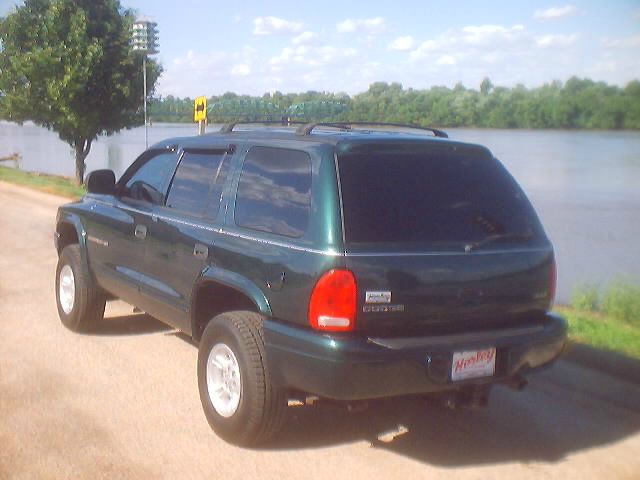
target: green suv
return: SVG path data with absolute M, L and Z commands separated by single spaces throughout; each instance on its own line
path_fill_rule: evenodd
M 56 277 L 57 308 L 63 324 L 74 331 L 86 331 L 103 318 L 106 300 L 119 298 L 187 334 L 199 345 L 197 377 L 203 409 L 212 428 L 224 439 L 243 445 L 262 444 L 280 430 L 289 399 L 322 398 L 352 402 L 392 396 L 425 395 L 446 397 L 448 404 L 483 404 L 493 383 L 524 386 L 523 375 L 549 365 L 560 355 L 566 340 L 566 323 L 550 311 L 554 296 L 556 270 L 552 246 L 524 192 L 486 147 L 452 141 L 440 130 L 382 124 L 315 124 L 254 128 L 230 124 L 213 134 L 162 141 L 143 153 L 116 183 L 112 170 L 93 171 L 87 178 L 88 195 L 59 209 L 55 237 L 59 259 Z

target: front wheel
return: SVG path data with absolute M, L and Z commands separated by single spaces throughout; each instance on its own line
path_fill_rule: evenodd
M 212 319 L 205 329 L 200 344 L 198 358 L 198 381 L 200 396 L 206 418 L 215 432 L 225 440 L 241 445 L 249 446 L 264 443 L 278 433 L 283 423 L 285 408 L 285 398 L 283 392 L 271 383 L 266 361 L 261 316 L 257 313 L 245 311 L 223 313 Z
M 82 267 L 82 262 L 79 244 L 73 244 L 65 247 L 62 251 L 59 258 L 56 271 L 56 300 L 59 316 L 63 325 L 73 331 L 78 332 L 86 332 L 99 321 L 103 318 L 106 304 L 106 297 L 90 276 L 86 274 Z

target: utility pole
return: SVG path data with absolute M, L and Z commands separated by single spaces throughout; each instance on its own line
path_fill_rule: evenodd
M 147 56 L 146 52 L 143 56 L 143 95 L 144 115 L 145 137 L 145 149 L 149 148 L 148 147 L 148 130 L 147 107 L 147 83 L 146 60 Z
M 147 56 L 159 53 L 157 23 L 143 17 L 139 17 L 134 23 L 132 29 L 132 34 L 131 39 L 133 50 L 141 52 L 143 56 L 143 102 L 145 134 L 145 149 L 148 148 L 148 131 L 147 108 L 147 72 L 146 70 Z

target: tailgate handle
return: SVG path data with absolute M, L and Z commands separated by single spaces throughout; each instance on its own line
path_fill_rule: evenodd
M 146 237 L 147 231 L 147 227 L 144 225 L 136 225 L 134 234 L 136 238 L 143 239 L 147 238 Z
M 206 259 L 208 256 L 208 247 L 205 245 L 198 243 L 196 243 L 194 247 L 193 253 L 194 257 L 201 259 Z

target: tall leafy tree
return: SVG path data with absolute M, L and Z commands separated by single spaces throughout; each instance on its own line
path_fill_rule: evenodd
M 131 10 L 124 10 L 118 0 L 25 0 L 24 4 L 0 21 L 0 93 L 0 111 L 5 118 L 18 122 L 29 120 L 54 131 L 75 151 L 76 180 L 81 184 L 85 170 L 85 160 L 95 139 L 100 135 L 109 135 L 122 129 L 142 123 L 141 109 L 143 97 L 142 57 L 130 47 L 130 29 L 134 18 Z M 148 92 L 152 93 L 162 67 L 150 60 L 147 64 Z

